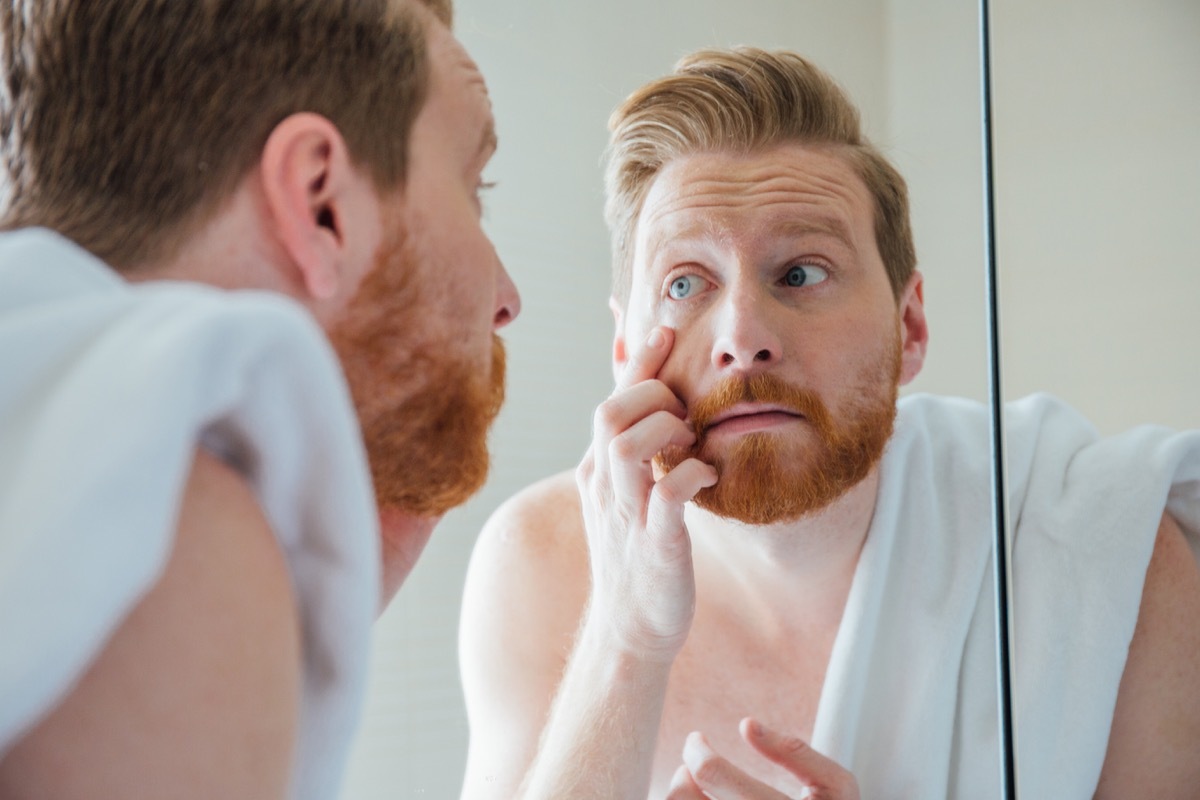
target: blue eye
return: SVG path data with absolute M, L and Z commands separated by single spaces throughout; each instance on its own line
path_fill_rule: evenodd
M 691 275 L 686 275 L 675 278 L 671 283 L 667 292 L 672 299 L 680 300 L 685 299 L 693 293 L 700 285 L 700 280 L 697 276 Z
M 812 265 L 799 265 L 789 268 L 784 277 L 785 284 L 791 287 L 798 287 L 820 283 L 828 278 L 828 272 L 823 268 Z

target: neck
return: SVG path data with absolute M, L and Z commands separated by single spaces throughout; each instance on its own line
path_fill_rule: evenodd
M 211 216 L 188 233 L 167 259 L 153 263 L 140 264 L 127 275 L 131 281 L 177 280 L 202 283 L 225 289 L 257 289 L 275 291 L 304 301 L 301 280 L 279 241 L 263 221 L 262 201 L 257 197 L 251 185 L 247 185 L 232 194 Z
M 879 479 L 877 466 L 866 478 L 825 509 L 790 522 L 759 526 L 723 519 L 689 504 L 684 514 L 693 543 L 698 589 L 710 602 L 725 598 L 746 612 L 748 624 L 784 633 L 800 628 L 836 629 L 873 516 Z
M 383 612 L 412 570 L 424 549 L 441 517 L 422 517 L 392 508 L 381 508 L 379 513 L 381 540 L 381 593 L 379 613 Z

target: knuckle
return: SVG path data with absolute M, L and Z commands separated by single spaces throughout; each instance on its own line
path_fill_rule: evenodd
M 671 481 L 664 478 L 657 483 L 652 491 L 658 497 L 659 501 L 667 505 L 678 505 L 683 503 L 690 499 L 687 495 L 686 491 L 675 481 Z
M 721 782 L 728 773 L 728 766 L 724 759 L 715 755 L 707 755 L 692 766 L 691 771 L 694 778 L 699 784 L 712 784 Z
M 626 461 L 635 458 L 637 453 L 636 443 L 630 435 L 626 434 L 622 434 L 615 437 L 610 441 L 609 448 L 609 453 L 610 457 L 614 462 L 619 461 Z
M 781 752 L 795 756 L 801 756 L 811 749 L 807 742 L 795 736 L 785 735 L 779 740 L 779 748 Z
M 593 430 L 596 435 L 611 435 L 618 426 L 621 413 L 621 406 L 615 398 L 609 398 L 598 406 L 593 416 Z
M 594 457 L 590 449 L 575 471 L 575 481 L 577 486 L 581 491 L 586 489 L 591 478 L 595 472 L 595 466 Z

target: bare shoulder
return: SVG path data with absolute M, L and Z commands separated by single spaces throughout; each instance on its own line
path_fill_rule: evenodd
M 283 797 L 287 791 L 298 718 L 301 650 L 298 620 L 285 560 L 252 492 L 239 475 L 208 454 L 198 452 L 184 490 L 174 547 L 161 577 L 123 621 L 64 701 L 23 737 L 0 761 L 0 796 L 16 798 L 157 797 L 167 793 L 180 798 L 228 796 Z
M 508 500 L 493 513 L 481 534 L 479 546 L 512 550 L 523 557 L 563 559 L 574 561 L 587 556 L 580 499 L 572 471 L 564 471 L 531 485 Z
M 494 512 L 479 535 L 468 572 L 463 624 L 464 637 L 468 637 L 482 625 L 488 632 L 501 630 L 511 646 L 517 638 L 540 650 L 544 642 L 556 642 L 555 650 L 569 649 L 588 590 L 588 553 L 579 497 L 571 471 L 539 481 L 512 497 Z M 560 653 L 564 662 L 567 652 Z
M 1195 787 L 1200 784 L 1200 702 L 1200 587 L 1200 569 L 1176 520 L 1164 513 L 1147 573 L 1139 615 L 1121 683 L 1106 757 L 1096 797 L 1105 798 L 1138 796 L 1162 798 L 1195 797 Z
M 536 752 L 537 742 L 570 653 L 589 590 L 588 554 L 580 501 L 572 472 L 563 472 L 526 488 L 498 508 L 481 531 L 468 570 L 460 629 L 460 665 L 471 733 L 463 798 L 511 798 Z

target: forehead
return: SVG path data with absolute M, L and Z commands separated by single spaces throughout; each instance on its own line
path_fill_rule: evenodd
M 736 242 L 821 231 L 856 245 L 864 236 L 873 241 L 873 201 L 865 183 L 848 160 L 833 147 L 786 144 L 751 153 L 705 152 L 675 158 L 661 170 L 649 189 L 637 221 L 635 265 L 678 240 L 701 238 L 718 242 Z
M 428 54 L 430 69 L 429 95 L 419 117 L 429 117 L 443 129 L 443 135 L 466 139 L 470 144 L 495 149 L 494 123 L 490 98 L 484 77 L 476 64 L 463 47 L 442 23 L 430 18 L 427 25 Z

